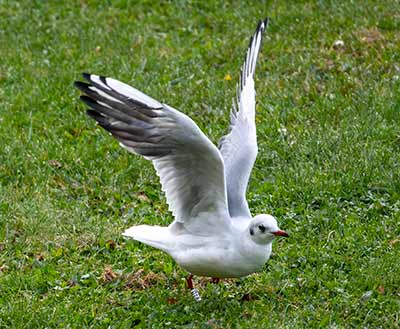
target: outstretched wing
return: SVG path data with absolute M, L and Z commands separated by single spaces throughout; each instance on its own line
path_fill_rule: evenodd
M 121 146 L 133 153 L 141 155 L 152 161 L 160 178 L 162 188 L 165 193 L 169 207 L 175 217 L 175 221 L 181 223 L 189 231 L 199 233 L 217 229 L 229 230 L 230 224 L 227 202 L 223 160 L 217 147 L 209 140 L 189 117 L 174 109 L 153 99 L 132 87 L 114 79 L 88 74 L 82 75 L 89 83 L 75 82 L 75 86 L 85 94 L 80 99 L 89 106 L 88 115 L 97 121 L 99 125 L 109 132 L 119 141 Z
M 227 188 L 229 212 L 232 217 L 251 217 L 246 197 L 246 191 L 250 174 L 257 156 L 258 151 L 255 121 L 255 99 L 254 76 L 257 58 L 261 46 L 262 36 L 268 24 L 268 18 L 259 23 L 255 32 L 250 41 L 249 47 L 247 51 L 246 58 L 241 70 L 239 83 L 237 89 L 237 99 L 233 101 L 233 107 L 231 111 L 231 120 L 229 133 L 222 138 L 220 142 L 220 148 L 224 161 Z

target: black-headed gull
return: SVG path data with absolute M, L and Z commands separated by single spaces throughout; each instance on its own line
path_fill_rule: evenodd
M 245 197 L 249 177 L 258 152 L 255 121 L 255 102 L 254 73 L 263 35 L 268 23 L 268 19 L 260 21 L 250 42 L 245 61 L 241 70 L 236 99 L 231 112 L 230 132 L 222 138 L 219 149 L 212 143 L 189 117 L 173 108 L 150 97 L 132 87 L 111 78 L 89 74 L 82 75 L 90 83 L 76 82 L 75 86 L 85 94 L 81 98 L 90 108 L 86 113 L 119 141 L 120 145 L 132 153 L 139 154 L 152 161 L 160 178 L 162 189 L 165 193 L 168 205 L 175 219 L 168 227 L 141 225 L 128 228 L 123 235 L 159 249 L 169 254 L 177 263 L 191 274 L 187 281 L 196 299 L 201 300 L 198 291 L 193 288 L 192 275 L 212 277 L 215 281 L 219 278 L 233 278 L 246 276 L 260 269 L 271 255 L 272 242 L 276 236 L 289 236 L 286 232 L 279 229 L 276 219 L 272 215 L 263 214 L 252 217 Z

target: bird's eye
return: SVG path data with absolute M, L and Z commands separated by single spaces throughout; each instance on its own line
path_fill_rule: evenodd
M 263 233 L 264 233 L 266 229 L 264 225 L 260 224 L 261 225 L 258 225 L 259 230 Z

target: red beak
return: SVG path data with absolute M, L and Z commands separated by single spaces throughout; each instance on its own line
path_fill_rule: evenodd
M 277 236 L 289 237 L 289 234 L 286 232 L 282 230 L 279 230 L 273 233 L 276 237 Z

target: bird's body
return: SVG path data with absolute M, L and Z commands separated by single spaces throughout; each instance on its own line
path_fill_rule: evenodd
M 110 78 L 84 73 L 84 78 L 90 83 L 76 82 L 76 86 L 86 95 L 80 97 L 90 108 L 87 113 L 116 138 L 125 149 L 152 161 L 158 175 L 170 209 L 176 219 L 167 227 L 140 225 L 125 230 L 124 235 L 161 250 L 171 255 L 178 264 L 192 274 L 217 278 L 242 277 L 259 270 L 270 257 L 273 239 L 278 235 L 287 236 L 285 232 L 280 230 L 274 217 L 270 215 L 251 216 L 245 195 L 250 174 L 258 152 L 255 119 L 255 102 L 254 73 L 263 33 L 267 25 L 267 20 L 260 22 L 251 40 L 241 72 L 236 101 L 231 112 L 231 121 L 229 133 L 221 139 L 219 149 L 210 141 L 189 117 L 167 105 L 162 103 L 119 81 Z
M 191 246 L 186 250 L 181 249 L 170 253 L 176 262 L 189 272 L 195 275 L 217 278 L 237 278 L 246 276 L 259 270 L 270 257 L 272 247 L 271 244 L 258 246 L 255 250 L 252 242 L 246 239 L 238 241 L 233 241 L 231 236 L 219 238 L 217 243 L 210 241 L 204 245 L 200 243 L 196 246 Z M 181 247 L 187 246 L 184 242 Z
M 230 278 L 246 276 L 260 269 L 269 258 L 272 250 L 271 244 L 257 244 L 250 238 L 246 228 L 232 227 L 230 231 L 221 233 L 217 235 L 205 235 L 195 234 L 182 230 L 178 233 L 173 226 L 166 227 L 143 225 L 138 226 L 134 226 L 123 233 L 127 236 L 161 250 L 171 255 L 174 260 L 183 268 L 194 275 L 218 278 Z

